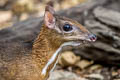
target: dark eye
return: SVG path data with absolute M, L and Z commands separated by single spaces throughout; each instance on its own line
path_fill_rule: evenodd
M 66 31 L 71 31 L 73 29 L 71 25 L 70 24 L 66 24 L 63 26 L 63 30 Z

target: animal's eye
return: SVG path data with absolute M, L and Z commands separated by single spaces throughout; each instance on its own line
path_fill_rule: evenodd
M 66 31 L 71 31 L 73 29 L 71 25 L 70 24 L 66 24 L 63 26 L 63 30 Z

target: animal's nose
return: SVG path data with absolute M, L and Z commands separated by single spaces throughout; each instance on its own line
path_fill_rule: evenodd
M 92 42 L 96 41 L 97 37 L 95 36 L 97 35 L 91 34 L 88 35 L 90 41 L 94 41 Z

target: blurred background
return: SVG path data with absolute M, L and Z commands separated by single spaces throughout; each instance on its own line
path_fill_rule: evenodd
M 52 1 L 54 5 L 55 10 L 57 11 L 67 9 L 74 6 L 84 2 L 87 0 L 0 0 L 0 28 L 5 28 L 3 27 L 9 26 L 16 22 L 17 21 L 23 21 L 27 19 L 32 16 L 33 18 L 33 16 L 35 17 L 39 17 L 43 15 L 45 6 L 46 6 L 46 2 L 47 3 L 50 1 Z
M 18 41 L 17 40 L 21 39 L 26 41 L 26 40 L 30 39 L 31 40 L 35 38 L 39 31 L 39 28 L 35 26 L 41 21 L 41 17 L 42 17 L 44 13 L 44 9 L 46 5 L 49 1 L 52 1 L 54 5 L 54 9 L 55 9 L 57 13 L 63 16 L 67 16 L 68 17 L 76 20 L 86 27 L 92 32 L 97 35 L 97 39 L 98 38 L 96 42 L 83 47 L 81 47 L 77 49 L 73 49 L 69 51 L 62 52 L 61 56 L 58 62 L 58 64 L 55 70 L 50 77 L 49 80 L 120 80 L 120 0 L 0 0 L 0 28 L 1 30 L 8 27 L 12 26 L 12 30 L 13 32 L 16 28 L 17 35 L 13 35 L 14 40 Z M 0 37 L 4 39 L 0 39 L 1 41 L 5 39 L 10 39 L 13 40 L 8 35 L 12 35 L 12 31 L 11 33 L 7 33 L 2 37 L 2 34 Z M 22 36 L 18 34 L 22 33 L 23 33 Z

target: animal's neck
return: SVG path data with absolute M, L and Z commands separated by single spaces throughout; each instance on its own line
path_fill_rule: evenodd
M 54 63 L 55 64 L 58 57 L 58 53 L 60 49 L 59 48 L 61 44 L 57 39 L 52 38 L 51 34 L 52 36 L 56 38 L 55 35 L 52 34 L 52 32 L 45 27 L 42 27 L 40 33 L 35 41 L 33 45 L 33 49 L 32 52 L 33 58 L 39 67 L 41 71 L 41 72 L 43 75 L 47 75 L 48 73 L 46 72 L 48 72 L 54 67 Z M 55 45 L 56 44 L 58 45 Z

